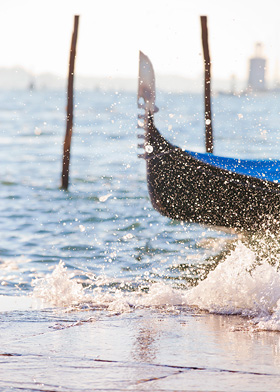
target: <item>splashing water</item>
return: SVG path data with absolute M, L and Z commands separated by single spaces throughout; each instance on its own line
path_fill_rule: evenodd
M 86 291 L 81 284 L 74 280 L 72 275 L 68 272 L 66 267 L 62 261 L 56 267 L 52 273 L 44 278 L 37 279 L 32 282 L 34 288 L 32 296 L 41 300 L 47 304 L 68 308 L 72 306 L 82 307 L 85 303 L 93 308 L 106 308 L 110 311 L 122 313 L 141 307 L 170 307 L 184 304 L 182 293 L 174 289 L 170 285 L 163 283 L 155 283 L 150 286 L 148 293 L 144 293 L 139 289 L 133 293 L 124 291 L 120 289 L 113 289 L 109 292 L 103 290 L 103 287 L 109 284 L 109 280 L 104 277 L 97 278 L 94 283 L 96 287 L 89 289 Z
M 240 314 L 244 316 L 254 317 L 253 321 L 259 328 L 266 329 L 280 328 L 280 276 L 275 266 L 270 265 L 265 259 L 262 263 L 257 263 L 257 257 L 255 253 L 240 241 L 239 241 L 234 251 L 226 258 L 224 262 L 219 264 L 215 270 L 209 273 L 208 277 L 197 286 L 186 293 L 185 297 L 188 304 L 210 312 L 221 314 Z
M 238 314 L 249 318 L 256 328 L 266 330 L 280 330 L 280 275 L 275 266 L 269 264 L 265 259 L 263 263 L 257 263 L 256 253 L 250 249 L 239 240 L 234 250 L 217 266 L 215 270 L 210 272 L 205 280 L 201 281 L 197 286 L 186 291 L 175 289 L 169 284 L 163 282 L 157 283 L 151 283 L 146 293 L 139 289 L 134 292 L 127 292 L 118 288 L 109 292 L 103 290 L 102 286 L 109 283 L 105 277 L 97 279 L 95 288 L 84 289 L 81 284 L 75 281 L 63 263 L 59 263 L 51 275 L 35 281 L 33 296 L 51 305 L 68 307 L 75 305 L 80 306 L 86 302 L 91 307 L 99 306 L 113 312 L 124 313 L 140 307 L 159 307 L 165 309 L 180 307 L 194 308 L 218 314 L 234 315 Z
M 34 287 L 33 296 L 40 299 L 44 302 L 56 306 L 69 306 L 75 303 L 78 303 L 86 299 L 85 295 L 84 290 L 82 285 L 71 279 L 71 276 L 68 272 L 63 262 L 60 261 L 54 270 L 52 274 L 43 278 L 37 279 L 32 282 L 32 284 Z

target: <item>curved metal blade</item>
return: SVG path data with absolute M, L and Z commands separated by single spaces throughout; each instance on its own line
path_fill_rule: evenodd
M 138 89 L 138 95 L 137 99 L 138 103 L 138 108 L 145 109 L 146 112 L 150 112 L 150 114 L 156 113 L 159 109 L 156 107 L 155 102 L 156 93 L 155 92 L 155 76 L 152 64 L 148 57 L 140 51 L 139 54 L 139 66 Z

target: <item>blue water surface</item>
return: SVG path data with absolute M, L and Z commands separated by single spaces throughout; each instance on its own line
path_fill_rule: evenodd
M 169 281 L 175 285 L 186 284 L 188 278 L 195 278 L 196 270 L 190 270 L 185 266 L 202 264 L 217 251 L 202 245 L 206 241 L 232 238 L 229 234 L 198 225 L 171 221 L 153 210 L 147 193 L 145 161 L 138 159 L 137 118 L 136 91 L 76 91 L 73 134 L 71 150 L 70 183 L 68 192 L 61 190 L 62 153 L 66 119 L 66 95 L 64 91 L 45 90 L 35 91 L 0 91 L 0 148 L 1 164 L 0 187 L 0 231 L 1 235 L 0 252 L 0 294 L 13 295 L 23 292 L 32 293 L 32 281 L 37 277 L 45 276 L 62 260 L 70 271 L 85 284 L 94 282 L 95 277 L 106 276 L 110 282 L 105 291 L 124 284 L 133 289 L 150 281 Z M 240 159 L 279 159 L 279 97 L 270 94 L 259 97 L 214 97 L 213 104 L 214 150 L 217 155 Z M 202 95 L 159 92 L 157 96 L 157 104 L 160 110 L 155 116 L 155 124 L 167 139 L 183 148 L 198 152 L 204 152 L 204 120 Z

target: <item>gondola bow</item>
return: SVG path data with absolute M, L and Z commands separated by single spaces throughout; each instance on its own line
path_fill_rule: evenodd
M 138 106 L 144 110 L 144 114 L 139 115 L 140 120 L 144 120 L 141 126 L 144 130 L 144 144 L 139 146 L 145 148 L 142 156 L 146 162 L 147 182 L 150 199 L 154 208 L 163 215 L 172 219 L 228 228 L 232 228 L 238 231 L 255 231 L 268 229 L 275 230 L 279 228 L 280 203 L 280 186 L 278 182 L 278 171 L 280 174 L 280 161 L 245 161 L 219 157 L 208 154 L 201 154 L 185 151 L 167 141 L 160 133 L 154 125 L 155 101 L 155 80 L 153 68 L 149 59 L 140 52 L 139 85 L 145 85 L 145 89 L 138 90 Z M 143 61 L 145 65 L 145 73 L 142 72 Z M 147 76 L 148 81 L 144 82 Z

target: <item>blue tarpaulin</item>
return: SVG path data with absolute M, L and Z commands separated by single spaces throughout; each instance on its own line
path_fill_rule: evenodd
M 201 153 L 189 151 L 186 150 L 186 152 L 195 158 L 201 161 L 226 170 L 237 173 L 247 175 L 261 179 L 273 182 L 280 182 L 280 160 L 249 160 L 231 158 L 216 156 L 212 154 L 206 153 Z

